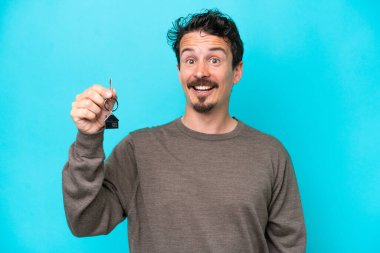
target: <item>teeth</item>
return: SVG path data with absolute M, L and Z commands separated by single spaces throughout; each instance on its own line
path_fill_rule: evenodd
M 195 86 L 194 88 L 198 90 L 207 90 L 211 88 L 211 86 Z

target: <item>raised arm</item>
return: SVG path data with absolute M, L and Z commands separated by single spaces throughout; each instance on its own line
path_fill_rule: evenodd
M 73 108 L 71 114 L 76 125 L 79 130 L 75 141 L 70 147 L 68 163 L 66 163 L 62 172 L 62 180 L 64 203 L 67 221 L 73 234 L 77 236 L 86 236 L 102 234 L 107 234 L 119 223 L 127 217 L 130 203 L 134 195 L 137 182 L 136 169 L 132 139 L 128 136 L 115 147 L 110 156 L 106 161 L 103 149 L 103 136 L 104 118 L 107 113 L 103 107 L 104 97 L 111 97 L 112 93 L 108 90 L 100 86 L 94 86 L 79 95 L 73 104 Z

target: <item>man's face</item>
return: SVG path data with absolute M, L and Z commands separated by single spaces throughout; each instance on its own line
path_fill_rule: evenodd
M 240 79 L 242 74 L 242 63 L 238 64 L 233 70 L 232 65 L 232 53 L 229 45 L 223 38 L 198 31 L 194 31 L 187 34 L 182 37 L 179 48 L 180 52 L 179 78 L 185 93 L 187 101 L 187 106 L 200 113 L 207 113 L 218 107 L 224 107 L 228 108 L 230 95 L 233 84 L 237 83 Z

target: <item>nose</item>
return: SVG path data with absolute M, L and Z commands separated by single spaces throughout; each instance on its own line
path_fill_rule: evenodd
M 206 65 L 203 61 L 199 61 L 195 70 L 195 74 L 194 72 L 196 78 L 200 79 L 204 78 L 209 77 L 210 74 L 209 71 L 207 64 Z

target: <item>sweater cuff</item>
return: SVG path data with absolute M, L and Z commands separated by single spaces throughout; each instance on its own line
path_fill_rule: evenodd
M 76 137 L 75 146 L 76 152 L 82 156 L 91 157 L 98 157 L 103 155 L 104 153 L 103 148 L 104 132 L 103 130 L 93 134 L 86 134 L 80 131 L 79 130 Z

